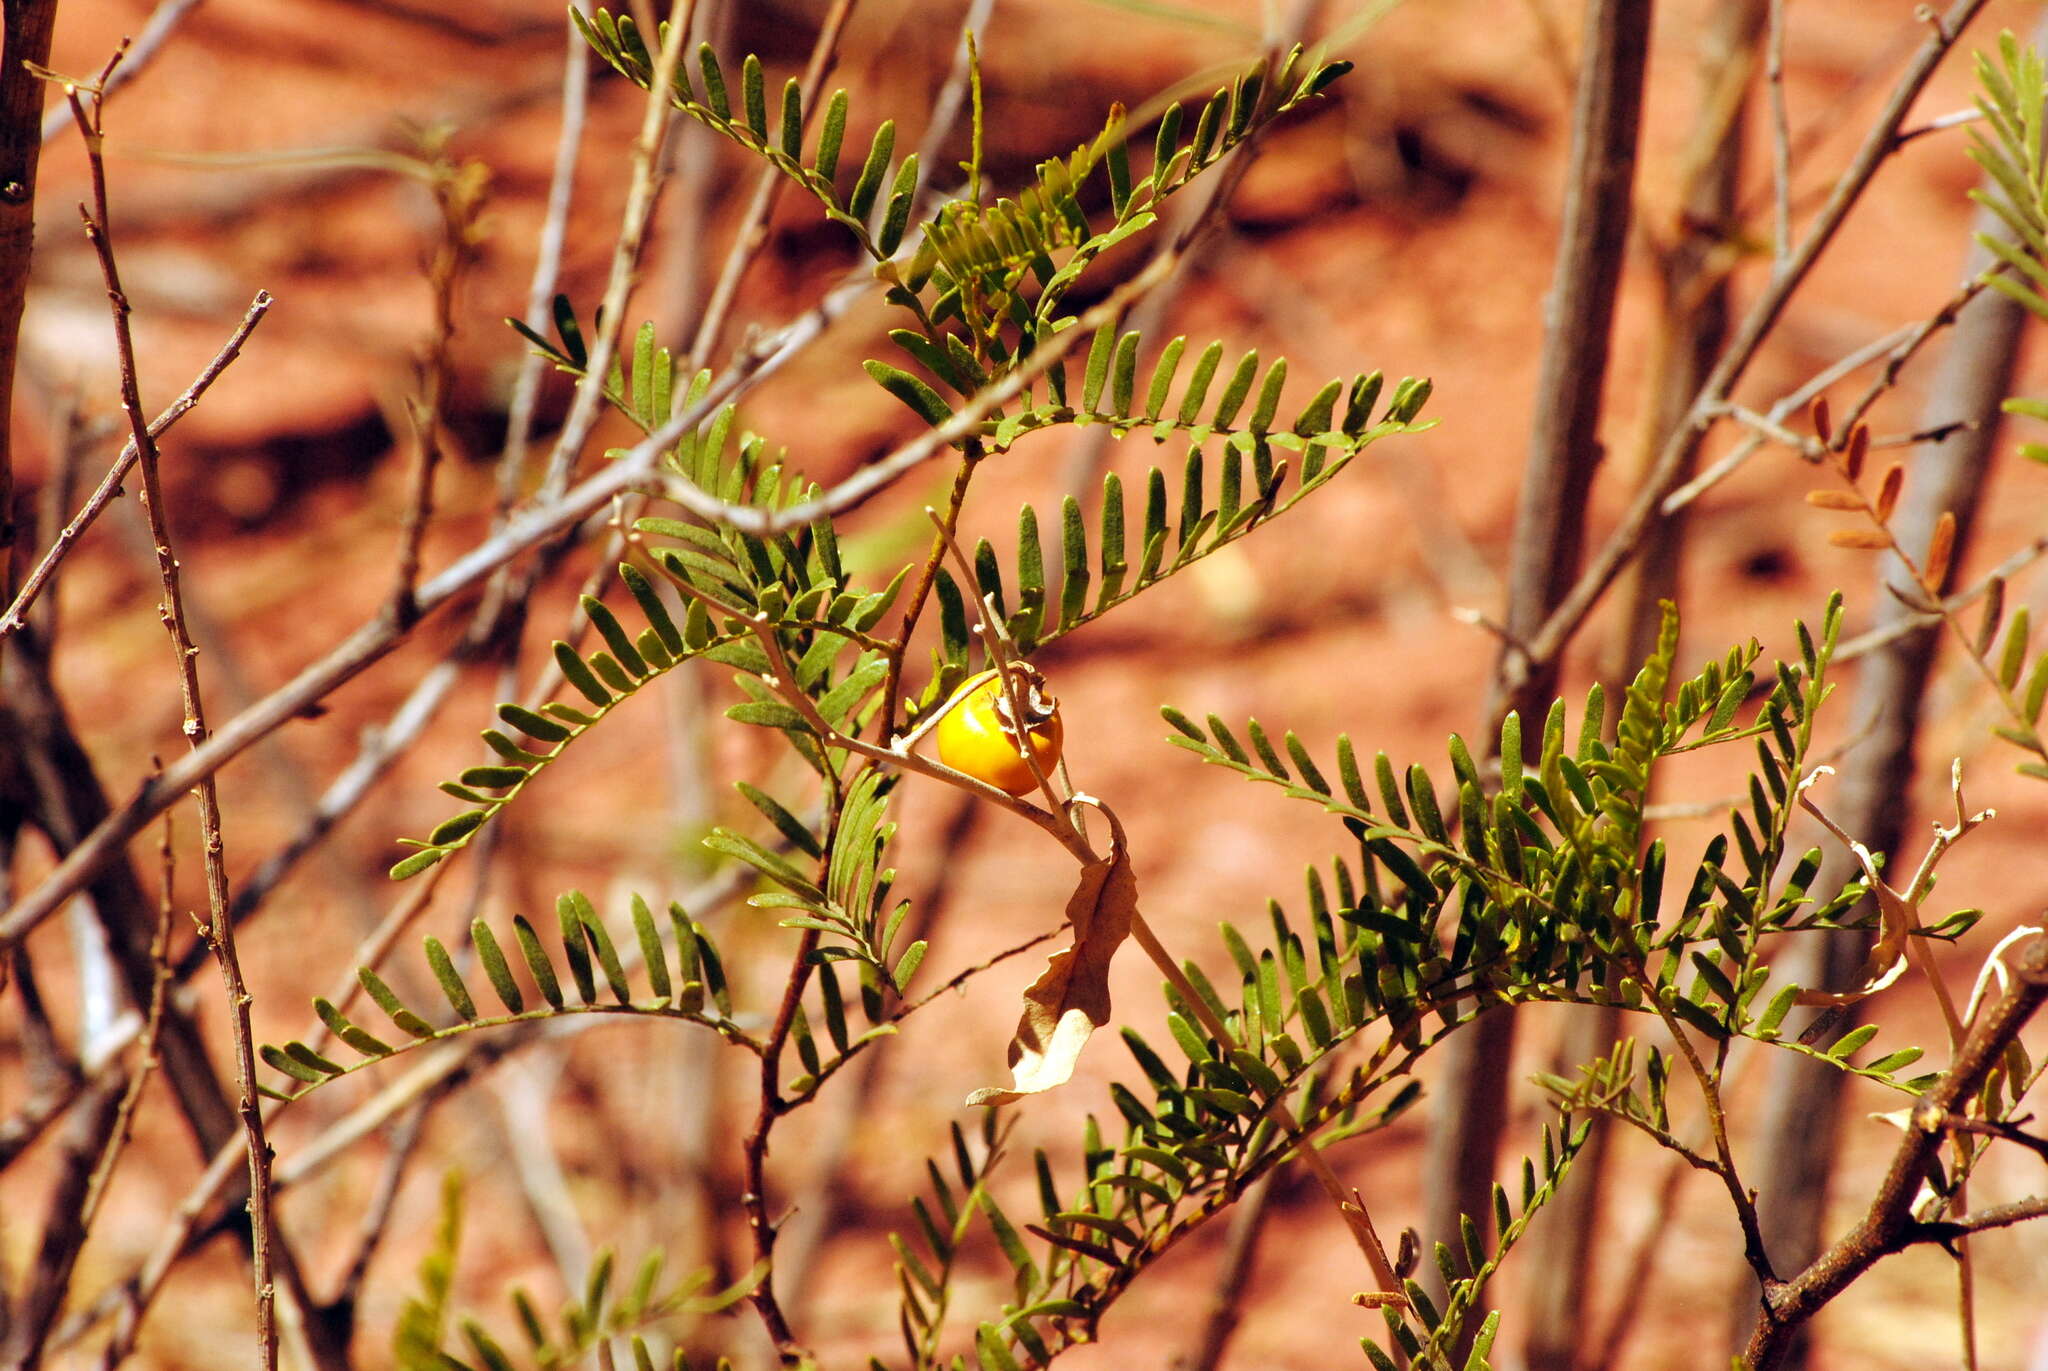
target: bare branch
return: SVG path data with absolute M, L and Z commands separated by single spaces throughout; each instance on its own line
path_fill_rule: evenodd
M 1747 1363 L 1757 1371 L 1770 1371 L 1778 1365 L 1794 1332 L 1878 1260 L 1915 1242 L 1936 1239 L 1912 1218 L 1913 1203 L 1947 1134 L 1942 1122 L 1972 1098 L 2015 1037 L 2048 998 L 2048 935 L 2034 935 L 2014 957 L 2014 980 L 2007 993 L 1976 1022 L 1947 1070 L 1913 1108 L 1908 1130 L 1862 1220 L 1790 1281 L 1766 1283 L 1761 1320 L 1746 1350 Z M 2039 1201 L 2028 1201 L 2003 1218 L 2006 1224 L 2034 1216 Z
M 426 271 L 433 302 L 433 324 L 420 372 L 419 393 L 406 402 L 414 449 L 411 492 L 401 532 L 391 611 L 402 620 L 416 613 L 414 595 L 424 537 L 433 512 L 434 480 L 443 446 L 442 419 L 449 379 L 451 346 L 456 329 L 455 302 L 462 274 L 474 257 L 485 183 L 482 164 L 450 164 L 443 150 L 432 163 L 431 188 L 440 216 L 440 236 Z
M 699 321 L 688 355 L 687 371 L 693 374 L 706 364 L 723 332 L 741 281 L 768 241 L 768 220 L 788 178 L 774 163 L 764 162 L 757 173 L 752 195 L 722 269 Z M 823 81 L 836 64 L 839 39 L 856 0 L 834 0 L 822 22 L 799 85 L 805 130 L 815 115 Z
M 561 94 L 561 123 L 543 223 L 537 240 L 535 261 L 524 317 L 525 325 L 538 332 L 547 327 L 551 302 L 557 287 L 588 105 L 589 67 L 587 46 L 571 16 L 564 15 L 565 52 Z M 541 383 L 548 367 L 545 359 L 535 352 L 523 357 L 509 400 L 506 440 L 498 471 L 497 522 L 501 527 L 516 501 L 524 470 Z M 576 0 L 576 11 L 587 12 L 588 0 Z
M 697 0 L 672 0 L 666 34 L 653 66 L 640 127 L 632 149 L 630 184 L 599 313 L 605 322 L 592 343 L 586 374 L 582 377 L 542 479 L 542 493 L 551 497 L 566 489 L 576 463 L 600 415 L 608 374 L 617 350 L 641 250 L 657 197 L 661 146 L 670 123 L 669 94 L 691 24 Z
M 1702 388 L 1685 422 L 1669 439 L 1617 525 L 1573 587 L 1530 640 L 1531 659 L 1516 665 L 1517 676 L 1556 656 L 1627 561 L 1636 554 L 1653 517 L 1683 469 L 1687 455 L 1712 423 L 1712 410 L 1728 398 L 1794 294 L 1892 151 L 1896 134 L 1913 102 L 1987 0 L 1958 0 L 1932 23 L 1885 106 L 1797 247 L 1775 271 Z
M 141 407 L 129 313 L 111 241 L 103 159 L 100 90 L 93 89 L 90 115 L 75 84 L 63 89 L 86 146 L 93 200 L 90 212 L 81 207 L 88 238 L 96 250 L 111 305 L 120 368 L 122 405 L 130 423 L 144 485 L 143 503 L 156 551 L 163 596 L 160 612 L 175 652 L 184 712 L 183 731 L 190 747 L 199 748 L 207 735 L 196 664 L 197 651 L 187 630 L 178 559 L 173 550 L 158 467 L 158 452 Z M 221 967 L 234 1039 L 239 1095 L 235 1108 L 244 1128 L 249 1168 L 253 1233 L 252 1274 L 256 1297 L 259 1364 L 266 1371 L 275 1371 L 278 1347 L 271 1265 L 272 1211 L 269 1152 L 255 1089 L 255 1060 L 249 994 L 241 974 L 230 914 L 218 797 L 210 775 L 197 784 L 210 918 L 205 936 Z M 152 1011 L 160 1017 L 162 966 Z M 107 70 L 121 59 L 118 51 Z
M 131 436 L 86 504 L 58 533 L 0 620 L 0 639 L 25 626 L 25 616 L 75 542 L 109 504 L 122 494 L 122 483 L 139 458 L 139 449 Z M 156 439 L 192 409 L 219 376 L 237 358 L 250 335 L 274 302 L 268 291 L 259 291 L 235 331 L 183 394 L 152 421 L 148 427 L 149 438 Z
M 15 944 L 119 854 L 124 844 L 191 786 L 308 709 L 394 649 L 412 630 L 379 614 L 301 672 L 293 680 L 222 725 L 203 746 L 172 760 L 165 770 L 84 836 L 42 883 L 0 917 L 0 949 Z M 517 516 L 420 587 L 417 599 L 423 616 L 491 577 L 507 562 L 605 508 L 614 496 L 649 480 L 663 451 L 737 393 L 780 369 L 866 293 L 866 282 L 840 288 L 790 325 L 741 354 L 698 403 L 675 416 L 618 459 L 559 497 L 547 499 Z
M 32 261 L 34 200 L 42 138 L 38 125 L 46 89 L 29 65 L 47 63 L 57 0 L 23 0 L 5 5 L 0 47 L 6 58 L 0 62 L 0 593 L 12 572 L 15 537 L 12 435 L 13 399 L 20 325 Z
M 100 84 L 99 94 L 102 101 L 139 76 L 161 51 L 180 25 L 204 0 L 160 0 L 149 18 L 129 43 L 123 61 L 110 72 Z M 60 104 L 51 109 L 41 123 L 41 138 L 46 144 L 73 123 L 68 110 Z
M 1774 260 L 1781 262 L 1789 255 L 1791 244 L 1791 139 L 1784 78 L 1785 0 L 1769 0 L 1766 75 L 1770 101 L 1774 238 Z

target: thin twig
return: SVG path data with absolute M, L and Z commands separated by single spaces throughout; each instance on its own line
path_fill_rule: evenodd
M 536 244 L 536 257 L 523 321 L 537 333 L 547 328 L 551 303 L 558 283 L 588 105 L 589 53 L 572 16 L 564 16 L 565 45 L 560 127 L 543 222 Z M 525 466 L 541 384 L 548 368 L 545 358 L 531 351 L 522 360 L 508 403 L 507 434 L 498 472 L 496 526 L 502 527 L 517 499 Z M 576 0 L 576 11 L 587 14 L 588 0 Z
M 92 90 L 93 109 L 89 115 L 76 84 L 68 83 L 63 88 L 86 148 L 92 192 L 92 208 L 80 207 L 87 234 L 96 251 L 110 301 L 120 366 L 122 403 L 132 429 L 143 479 L 143 504 L 156 550 L 163 596 L 160 611 L 176 656 L 184 714 L 183 732 L 191 748 L 199 748 L 207 737 L 194 649 L 186 625 L 178 561 L 173 550 L 158 467 L 158 451 L 142 409 L 126 300 L 109 234 L 99 89 Z M 206 936 L 219 962 L 227 997 L 235 1048 L 238 1094 L 236 1109 L 246 1136 L 251 1194 L 252 1274 L 256 1296 L 258 1364 L 266 1371 L 276 1371 L 278 1346 L 271 1268 L 270 1156 L 255 1088 L 255 1060 L 249 995 L 241 973 L 230 915 L 218 796 L 210 775 L 197 785 L 210 919 Z M 118 50 L 107 71 L 121 59 Z
M 765 160 L 757 173 L 753 191 L 724 264 L 697 325 L 686 363 L 686 373 L 693 374 L 706 365 L 722 334 L 742 280 L 768 241 L 768 221 L 788 179 L 783 169 Z M 839 38 L 857 0 L 833 0 L 821 24 L 799 86 L 804 129 L 808 129 L 816 111 L 820 89 L 836 62 Z
M 1711 412 L 1729 396 L 1798 289 L 1892 150 L 1893 139 L 1912 103 L 1987 0 L 1957 0 L 1933 22 L 1886 104 L 1798 246 L 1777 268 L 1700 390 L 1685 422 L 1669 439 L 1617 525 L 1574 584 L 1530 640 L 1530 658 L 1518 666 L 1517 675 L 1555 657 L 1631 557 L 1684 466 L 1687 454 L 1712 424 Z
M 1917 1223 L 1908 1228 L 1904 1236 L 1908 1242 L 1950 1243 L 1966 1235 L 2009 1226 L 2048 1215 L 2048 1197 L 2030 1197 L 2026 1199 L 1962 1215 L 1952 1220 Z
M 1660 1002 L 1654 1002 L 1655 1011 L 1663 1022 L 1698 1083 L 1714 1148 L 1712 1172 L 1722 1181 L 1730 1198 L 1743 1238 L 1744 1258 L 1767 1290 L 1778 1283 L 1760 1227 L 1754 1192 L 1745 1189 L 1732 1154 L 1725 1110 L 1715 1073 L 1708 1070 L 1675 1014 Z
M 160 0 L 140 30 L 128 44 L 125 57 L 100 84 L 99 96 L 103 103 L 119 89 L 139 77 L 167 43 L 179 26 L 204 0 Z M 41 122 L 41 137 L 46 144 L 54 140 L 72 121 L 67 109 L 59 105 L 50 111 Z
M 933 101 L 924 136 L 918 147 L 919 201 L 912 207 L 911 220 L 918 223 L 928 212 L 923 202 L 935 183 L 933 175 L 943 143 L 950 134 L 968 94 L 973 71 L 972 56 L 975 37 L 985 31 L 994 7 L 994 0 L 970 0 L 960 23 L 960 36 L 954 48 L 953 60 L 946 77 Z M 974 199 L 977 187 L 970 186 L 968 198 Z
M 1791 251 L 1791 138 L 1786 98 L 1784 64 L 1785 28 L 1785 0 L 1769 0 L 1766 72 L 1771 118 L 1771 175 L 1773 199 L 1774 261 L 1783 262 Z
M 419 393 L 406 402 L 414 449 L 411 491 L 401 531 L 391 612 L 403 621 L 417 613 L 414 595 L 424 538 L 433 513 L 434 484 L 443 445 L 443 410 L 450 380 L 451 348 L 456 328 L 455 312 L 456 296 L 464 269 L 473 260 L 485 181 L 482 164 L 451 165 L 442 152 L 433 162 L 431 188 L 440 217 L 440 234 L 427 271 L 434 320 L 420 374 Z
M 1987 1136 L 2014 1143 L 2035 1153 L 2048 1162 L 2048 1139 L 2027 1133 L 2019 1125 L 2027 1120 L 1995 1120 L 1979 1119 L 1952 1113 L 1941 1121 L 1941 1126 L 1952 1133 L 1967 1133 Z
M 1973 273 L 1942 306 L 1914 329 L 1893 351 L 1879 375 L 1873 379 L 1864 392 L 1841 416 L 1837 425 L 1844 434 L 1861 421 L 1872 405 L 1895 384 L 1902 368 L 1934 334 L 1955 324 L 1961 313 L 1987 286 L 1987 275 L 2005 271 L 2004 263 L 1991 263 L 1988 272 Z
M 694 12 L 696 0 L 672 0 L 667 31 L 654 63 L 640 126 L 630 154 L 631 178 L 599 313 L 605 322 L 592 342 L 586 370 L 576 389 L 567 418 L 552 451 L 542 481 L 542 491 L 551 498 L 564 490 L 601 412 L 612 360 L 616 355 L 641 250 L 657 199 L 660 152 L 670 121 L 670 93 Z
M 24 626 L 26 613 L 78 538 L 122 491 L 122 481 L 135 464 L 140 451 L 131 437 L 80 512 L 62 529 L 32 571 L 4 615 L 0 615 L 0 639 Z M 147 432 L 153 440 L 184 416 L 236 357 L 273 302 L 267 291 L 259 291 L 233 334 L 183 394 L 152 421 Z
M 1984 118 L 1982 110 L 1972 107 L 1933 118 L 1926 123 L 1900 132 L 1895 140 L 1895 146 L 1901 147 L 1910 142 L 1928 135 L 1967 125 Z
M 130 1137 L 134 1112 L 147 1081 L 155 1068 L 167 999 L 172 979 L 169 957 L 169 939 L 174 901 L 175 863 L 172 840 L 172 815 L 165 814 L 160 849 L 161 886 L 157 923 L 151 945 L 151 957 L 156 973 L 146 1014 L 139 1056 L 121 1100 L 82 1205 L 80 1219 L 81 1234 L 89 1233 L 120 1155 Z
M 1912 341 L 1918 329 L 1910 326 L 1892 332 L 1844 356 L 1774 403 L 1765 413 L 1772 422 L 1781 423 L 1845 375 Z M 1658 514 L 1667 517 L 1686 507 L 1729 476 L 1765 445 L 1765 438 L 1752 432 L 1695 478 L 1673 490 L 1659 505 Z

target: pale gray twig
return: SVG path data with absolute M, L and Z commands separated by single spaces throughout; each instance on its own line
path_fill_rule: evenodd
M 1554 658 L 1638 548 L 1647 528 L 1684 468 L 1688 454 L 1713 421 L 1712 413 L 1732 392 L 1801 283 L 1829 245 L 1891 151 L 1895 135 L 1910 107 L 1986 0 L 1956 0 L 1946 12 L 1935 18 L 1888 100 L 1799 244 L 1777 267 L 1699 392 L 1686 421 L 1672 434 L 1614 530 L 1569 591 L 1530 640 L 1530 657 L 1514 666 L 1517 677 Z
M 204 0 L 160 0 L 141 30 L 128 43 L 126 56 L 101 84 L 100 94 L 103 99 L 136 78 L 161 50 L 181 23 Z M 44 117 L 40 134 L 45 143 L 50 142 L 72 122 L 68 110 L 59 104 Z
M 122 482 L 137 461 L 140 452 L 132 436 L 81 511 L 60 530 L 0 620 L 0 639 L 24 626 L 26 613 L 79 536 L 122 491 Z M 150 423 L 147 432 L 153 440 L 183 417 L 236 357 L 273 302 L 267 291 L 259 291 L 233 334 L 185 392 Z
M 768 241 L 768 219 L 788 180 L 784 172 L 773 163 L 764 161 L 757 173 L 753 191 L 720 274 L 701 315 L 687 356 L 686 373 L 693 374 L 705 366 L 725 327 L 741 281 Z M 805 130 L 814 118 L 823 82 L 836 63 L 838 40 L 857 0 L 832 0 L 815 40 L 799 86 Z
M 589 62 L 588 48 L 572 17 L 564 15 L 565 40 L 560 127 L 542 227 L 536 241 L 536 255 L 524 316 L 525 325 L 540 334 L 549 326 L 552 299 L 556 293 L 588 106 Z M 530 442 L 535 412 L 547 361 L 537 353 L 529 353 L 521 362 L 508 405 L 506 440 L 498 471 L 497 522 L 502 526 L 516 500 Z M 574 0 L 574 8 L 587 16 L 589 0 Z
M 1781 263 L 1791 251 L 1791 138 L 1785 86 L 1784 59 L 1785 31 L 1785 0 L 1769 0 L 1766 73 L 1771 119 L 1771 177 L 1773 197 L 1773 260 Z
M 631 178 L 599 313 L 604 322 L 592 342 L 586 370 L 576 389 L 567 418 L 553 448 L 542 479 L 542 492 L 552 498 L 564 490 L 601 412 L 611 364 L 618 353 L 619 340 L 639 258 L 657 198 L 660 152 L 670 121 L 670 91 L 690 27 L 696 0 L 672 0 L 667 33 L 655 58 L 640 126 L 631 152 Z

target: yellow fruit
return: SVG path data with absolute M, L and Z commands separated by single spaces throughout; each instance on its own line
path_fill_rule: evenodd
M 942 763 L 1014 796 L 1022 796 L 1037 788 L 1037 781 L 1018 738 L 1026 737 L 1041 770 L 1049 776 L 1059 760 L 1063 732 L 1056 701 L 1045 691 L 1042 675 L 1028 666 L 1013 667 L 1027 727 L 1020 730 L 1012 719 L 1001 676 L 991 671 L 967 683 L 950 699 L 936 728 L 937 756 Z

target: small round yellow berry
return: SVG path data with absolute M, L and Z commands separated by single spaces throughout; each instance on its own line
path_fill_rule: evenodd
M 1026 726 L 1020 730 L 1013 718 L 1001 676 L 993 671 L 969 681 L 948 701 L 936 729 L 937 756 L 943 764 L 1014 796 L 1024 796 L 1039 785 L 1018 738 L 1025 737 L 1041 771 L 1049 776 L 1060 758 L 1063 731 L 1056 700 L 1045 692 L 1043 678 L 1035 669 L 1020 664 L 1013 668 Z

